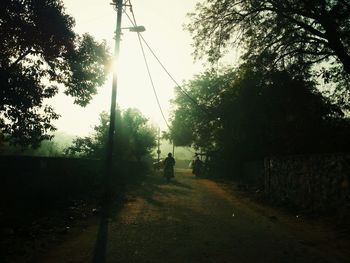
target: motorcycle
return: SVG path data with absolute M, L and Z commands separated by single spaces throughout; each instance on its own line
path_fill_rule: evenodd
M 164 170 L 164 176 L 166 179 L 168 183 L 172 177 L 173 179 L 174 175 L 174 168 L 172 167 L 165 167 Z

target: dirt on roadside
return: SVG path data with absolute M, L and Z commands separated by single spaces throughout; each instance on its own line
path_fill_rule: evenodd
M 290 215 L 257 203 L 236 193 L 229 184 L 215 182 L 207 179 L 194 178 L 188 169 L 177 171 L 175 179 L 168 184 L 160 174 L 147 176 L 143 183 L 129 189 L 126 201 L 120 212 L 109 214 L 100 215 L 99 221 L 89 226 L 83 231 L 69 236 L 65 241 L 37 259 L 36 262 L 220 262 L 323 262 L 335 263 L 349 262 L 349 243 L 335 238 L 331 229 L 317 221 L 310 221 Z

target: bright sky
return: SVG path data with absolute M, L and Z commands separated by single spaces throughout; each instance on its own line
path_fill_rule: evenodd
M 194 64 L 192 56 L 191 38 L 189 33 L 183 30 L 183 23 L 187 21 L 186 14 L 194 10 L 195 3 L 199 0 L 184 0 L 180 1 L 164 0 L 131 0 L 138 25 L 143 25 L 146 29 L 143 36 L 159 58 L 178 83 L 191 78 L 202 70 L 201 62 Z M 163 120 L 155 99 L 144 62 L 136 33 L 124 30 L 120 50 L 117 99 L 118 105 L 123 109 L 130 107 L 138 108 L 154 124 L 166 131 L 166 125 Z M 55 124 L 59 131 L 63 131 L 71 134 L 80 136 L 90 134 L 93 126 L 98 123 L 99 114 L 104 110 L 109 112 L 111 91 L 111 78 L 99 89 L 99 93 L 87 107 L 82 108 L 73 104 L 73 99 L 63 95 L 59 95 L 52 100 L 52 104 L 61 117 Z M 116 13 L 110 4 L 111 0 L 63 0 L 67 13 L 74 17 L 76 21 L 75 30 L 80 33 L 87 32 L 99 40 L 105 39 L 113 53 L 114 45 L 113 35 L 116 23 Z M 148 51 L 147 54 L 152 76 L 162 107 L 167 119 L 170 111 L 169 99 L 173 98 L 175 85 L 157 63 Z M 127 16 L 123 14 L 122 21 L 123 27 L 131 26 Z

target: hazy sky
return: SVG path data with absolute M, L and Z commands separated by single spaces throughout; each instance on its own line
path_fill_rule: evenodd
M 184 80 L 191 79 L 194 74 L 198 73 L 202 70 L 201 63 L 194 64 L 192 56 L 191 38 L 188 32 L 183 30 L 183 25 L 186 20 L 186 13 L 193 11 L 195 4 L 199 0 L 183 0 L 179 1 L 167 0 L 132 0 L 133 7 L 137 23 L 146 27 L 143 36 L 175 79 L 180 83 Z M 121 108 L 134 107 L 140 109 L 144 115 L 163 130 L 167 129 L 155 100 L 144 62 L 136 33 L 130 33 L 126 29 L 123 33 L 120 51 L 117 99 L 117 103 Z M 73 99 L 62 94 L 53 99 L 52 103 L 56 110 L 62 117 L 55 123 L 58 129 L 74 135 L 86 135 L 92 131 L 92 126 L 98 123 L 98 115 L 104 110 L 109 111 L 111 88 L 111 78 L 99 89 L 99 93 L 87 107 L 83 108 L 73 105 Z M 75 18 L 76 22 L 75 30 L 80 33 L 88 32 L 99 40 L 105 39 L 113 52 L 114 47 L 113 32 L 115 31 L 116 13 L 110 4 L 111 0 L 63 0 L 66 7 L 66 12 Z M 163 110 L 168 117 L 170 106 L 169 100 L 173 97 L 173 92 L 175 85 L 156 62 L 149 52 L 148 59 L 153 78 Z M 122 20 L 123 27 L 132 26 L 124 14 Z

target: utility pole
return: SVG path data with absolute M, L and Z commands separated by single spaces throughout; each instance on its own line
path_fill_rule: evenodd
M 159 171 L 160 165 L 159 166 L 160 161 L 160 152 L 161 154 L 160 145 L 160 128 L 158 128 L 158 150 L 157 148 L 158 159 L 157 166 Z
M 106 188 L 106 193 L 109 197 L 111 193 L 110 184 L 112 175 L 113 167 L 112 163 L 113 155 L 115 127 L 116 109 L 117 85 L 117 74 L 116 70 L 113 70 L 112 89 L 111 99 L 110 118 L 108 140 L 107 144 L 106 163 L 106 176 L 105 180 Z M 118 64 L 119 53 L 120 49 L 121 29 L 121 22 L 122 14 L 123 0 L 113 0 L 112 5 L 116 7 L 117 12 L 117 16 L 115 36 L 114 58 L 114 62 Z

